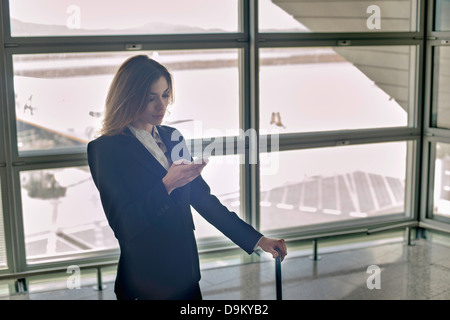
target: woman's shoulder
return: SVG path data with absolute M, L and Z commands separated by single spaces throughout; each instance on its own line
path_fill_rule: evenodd
M 96 138 L 88 143 L 88 148 L 93 148 L 91 147 L 100 148 L 104 148 L 113 147 L 118 144 L 125 143 L 129 143 L 131 138 L 133 140 L 133 136 L 128 134 L 122 133 L 121 134 L 113 135 L 102 135 Z

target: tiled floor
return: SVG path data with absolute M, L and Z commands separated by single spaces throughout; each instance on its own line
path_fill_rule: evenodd
M 400 300 L 450 299 L 450 247 L 424 240 L 417 240 L 414 247 L 401 243 L 396 243 L 332 253 L 322 254 L 320 260 L 314 261 L 307 257 L 289 257 L 282 264 L 283 299 L 288 300 L 358 300 L 362 299 L 383 300 L 402 299 Z M 276 299 L 275 286 L 275 264 L 272 260 L 236 266 L 215 268 L 202 271 L 201 289 L 205 300 L 272 300 Z M 96 291 L 89 287 L 76 290 L 66 290 L 16 295 L 0 299 L 71 300 L 114 300 L 113 284 L 109 283 L 103 292 Z M 380 273 L 368 272 L 368 268 L 373 265 L 379 267 Z M 368 284 L 379 285 L 379 289 L 369 289 Z

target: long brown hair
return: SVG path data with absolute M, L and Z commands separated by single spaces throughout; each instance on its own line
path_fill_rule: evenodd
M 129 58 L 120 66 L 110 86 L 107 96 L 105 106 L 105 115 L 102 128 L 100 133 L 103 135 L 114 135 L 123 133 L 124 129 L 131 123 L 137 120 L 145 109 L 149 101 L 149 91 L 152 84 L 163 76 L 167 81 L 169 88 L 169 103 L 173 103 L 173 83 L 171 74 L 166 67 L 144 55 L 138 55 Z

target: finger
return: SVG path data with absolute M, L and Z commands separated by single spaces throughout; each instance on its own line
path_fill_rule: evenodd
M 281 260 L 282 262 L 287 254 L 285 251 L 282 252 Z
M 192 163 L 188 165 L 186 169 L 188 170 L 195 171 L 195 170 L 199 170 L 203 169 L 206 165 L 206 163 L 202 163 L 196 164 L 197 163 Z
M 281 239 L 277 245 L 278 249 L 279 248 L 281 255 L 281 260 L 282 262 L 287 254 L 287 249 L 286 244 L 284 240 L 285 239 Z
M 190 164 L 182 167 L 180 167 L 181 172 L 185 175 L 191 177 L 191 176 L 195 176 L 199 174 L 199 169 L 197 166 L 197 165 Z
M 269 251 L 272 253 L 274 259 L 275 258 L 276 258 L 280 256 L 282 257 L 282 253 L 280 249 L 278 247 L 274 247 L 274 249 Z
M 282 241 L 282 248 L 285 255 L 287 255 L 287 248 L 286 243 L 284 239 L 280 240 Z
M 194 179 L 200 175 L 202 171 L 203 168 L 195 168 L 190 171 L 189 171 L 188 175 Z
M 200 170 L 204 168 L 206 164 L 204 163 L 200 163 L 202 164 L 192 164 L 192 169 L 196 170 Z
M 283 260 L 284 258 L 288 253 L 286 244 L 284 240 L 283 241 L 283 245 L 284 253 Z
M 197 175 L 196 176 L 200 175 L 203 170 L 205 165 L 196 165 L 195 170 L 194 169 L 193 174 Z

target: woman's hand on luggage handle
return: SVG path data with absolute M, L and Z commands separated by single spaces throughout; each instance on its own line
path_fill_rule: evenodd
M 280 258 L 282 262 L 287 254 L 287 249 L 286 244 L 284 239 L 275 239 L 264 237 L 263 237 L 259 240 L 258 245 L 259 247 L 266 252 L 272 254 L 273 258 L 277 258 L 279 254 L 278 253 L 276 249 L 278 249 L 281 254 Z

